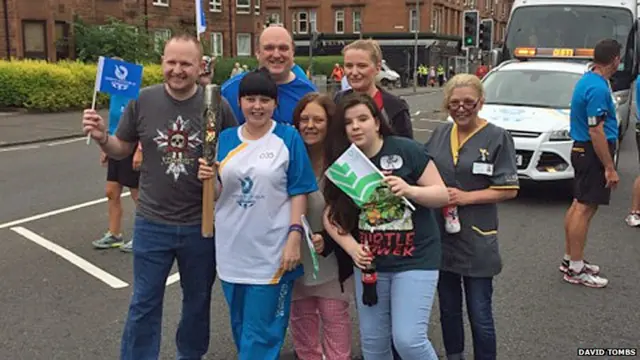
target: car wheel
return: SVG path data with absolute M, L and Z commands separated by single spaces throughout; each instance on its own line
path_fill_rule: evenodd
M 381 85 L 385 87 L 388 87 L 389 83 L 389 80 L 385 79 L 382 79 L 381 81 Z

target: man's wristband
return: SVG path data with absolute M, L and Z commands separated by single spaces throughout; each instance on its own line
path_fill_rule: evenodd
M 109 139 L 109 134 L 106 134 L 105 140 L 102 142 L 97 143 L 101 146 L 104 146 L 108 143 Z
M 291 224 L 288 231 L 289 234 L 293 232 L 298 232 L 302 235 L 304 234 L 304 230 L 302 226 L 299 224 Z

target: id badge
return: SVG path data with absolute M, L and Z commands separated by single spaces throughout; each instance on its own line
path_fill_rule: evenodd
M 493 174 L 493 164 L 487 163 L 478 162 L 474 162 L 473 164 L 472 173 L 475 175 L 483 175 L 492 176 Z

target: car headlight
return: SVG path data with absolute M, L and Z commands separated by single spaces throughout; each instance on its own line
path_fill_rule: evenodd
M 571 139 L 570 134 L 568 129 L 564 129 L 562 130 L 555 130 L 550 132 L 549 140 L 552 141 L 570 141 Z

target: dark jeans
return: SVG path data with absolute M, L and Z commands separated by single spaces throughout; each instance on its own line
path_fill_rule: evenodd
M 441 270 L 438 287 L 439 302 L 441 317 L 441 324 L 444 344 L 448 358 L 453 359 L 460 359 L 464 351 L 464 336 L 462 302 L 462 291 L 464 287 L 465 300 L 472 332 L 474 355 L 475 360 L 496 360 L 496 337 L 492 309 L 492 295 L 493 291 L 492 282 L 493 278 L 478 278 L 466 277 Z
M 200 360 L 208 350 L 210 333 L 210 307 L 212 287 L 215 279 L 215 262 L 214 239 L 201 238 L 201 225 L 181 226 L 155 223 L 138 216 L 135 220 L 133 250 L 133 292 L 121 344 L 120 360 L 159 360 L 163 304 L 166 282 L 175 258 L 178 265 L 183 296 L 181 317 L 176 336 L 177 356 L 179 360 Z

